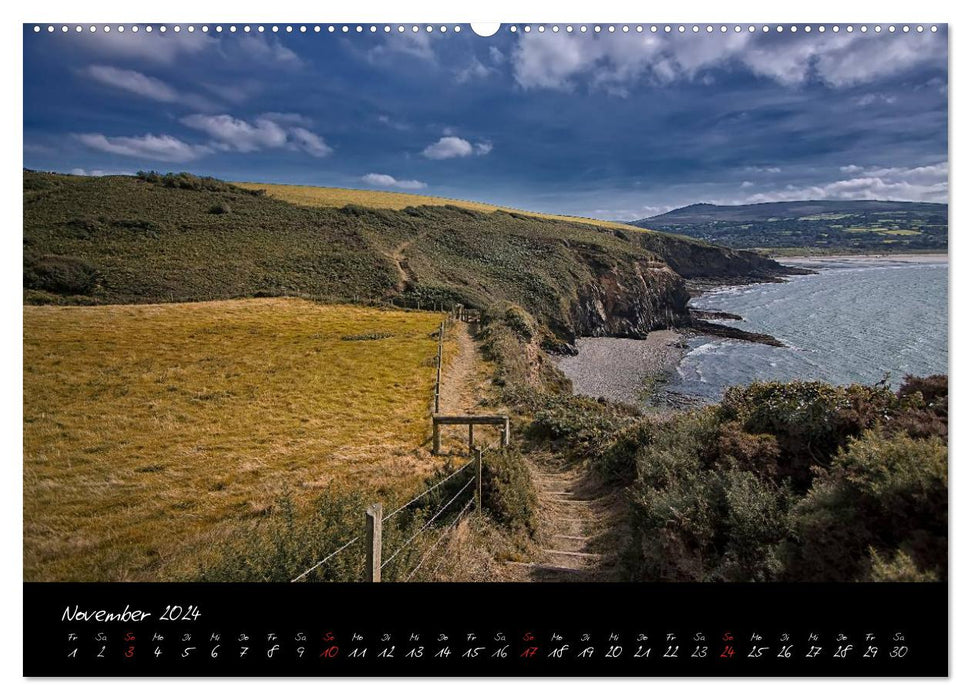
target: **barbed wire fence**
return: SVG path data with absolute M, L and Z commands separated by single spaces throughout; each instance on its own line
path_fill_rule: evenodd
M 440 528 L 438 538 L 422 551 L 417 564 L 402 579 L 411 580 L 449 533 L 455 528 L 462 518 L 474 505 L 478 513 L 482 509 L 482 448 L 476 448 L 473 458 L 386 515 L 381 515 L 381 504 L 374 504 L 367 510 L 363 532 L 352 537 L 292 579 L 292 584 L 306 579 L 309 575 L 362 540 L 365 544 L 364 581 L 379 582 L 383 571 L 400 558 L 414 545 L 421 535 L 429 531 L 449 511 L 455 512 L 453 519 L 444 527 Z M 460 475 L 467 477 L 451 496 L 443 496 L 444 503 L 437 507 L 434 513 L 422 520 L 386 558 L 382 555 L 385 524 L 411 507 L 419 504 L 427 497 L 442 489 Z

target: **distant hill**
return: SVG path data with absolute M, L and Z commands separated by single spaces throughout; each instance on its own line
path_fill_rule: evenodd
M 317 193 L 306 187 L 285 191 L 233 184 L 189 174 L 89 177 L 27 172 L 23 175 L 24 232 L 24 298 L 26 303 L 85 304 L 196 301 L 263 296 L 300 296 L 330 301 L 391 303 L 422 308 L 459 303 L 482 309 L 501 301 L 525 307 L 561 340 L 578 335 L 639 336 L 652 329 L 689 324 L 687 279 L 702 277 L 730 280 L 775 278 L 788 270 L 769 258 L 629 226 L 533 215 L 496 208 L 390 203 L 361 190 Z M 334 202 L 335 196 L 371 204 Z
M 631 222 L 632 225 L 686 236 L 731 247 L 765 249 L 808 248 L 839 251 L 880 252 L 924 250 L 946 250 L 948 237 L 948 205 L 935 203 L 864 200 L 840 201 L 817 200 L 781 202 L 726 206 L 702 203 L 681 208 L 656 216 Z

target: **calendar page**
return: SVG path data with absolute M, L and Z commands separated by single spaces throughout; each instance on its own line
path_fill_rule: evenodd
M 948 25 L 941 23 L 449 23 L 28 23 L 23 26 L 23 560 L 24 676 L 508 676 L 823 677 L 948 675 Z

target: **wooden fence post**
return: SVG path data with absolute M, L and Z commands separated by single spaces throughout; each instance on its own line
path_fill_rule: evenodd
M 474 424 L 469 422 L 469 453 L 472 454 L 474 447 Z
M 440 323 L 438 351 L 436 367 L 436 378 L 434 402 L 434 409 L 435 413 L 439 412 L 440 397 L 441 389 L 441 372 L 443 356 L 443 347 L 445 328 L 445 320 Z
M 502 447 L 508 447 L 510 443 L 510 427 L 508 415 L 505 419 L 502 430 Z
M 475 448 L 475 475 L 476 480 L 475 489 L 476 512 L 481 514 L 482 502 L 482 448 Z
M 432 452 L 434 455 L 438 455 L 440 451 L 440 425 L 436 422 L 433 421 L 433 445 Z
M 366 530 L 365 534 L 366 550 L 366 582 L 381 582 L 382 530 L 382 517 L 383 509 L 381 503 L 376 503 L 366 509 Z

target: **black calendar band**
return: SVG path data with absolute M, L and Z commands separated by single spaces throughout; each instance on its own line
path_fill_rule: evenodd
M 947 584 L 499 584 L 91 584 L 25 583 L 24 675 L 31 676 L 780 676 L 944 676 L 948 674 Z

